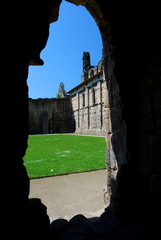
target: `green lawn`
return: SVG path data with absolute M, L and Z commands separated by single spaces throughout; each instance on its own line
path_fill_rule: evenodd
M 24 160 L 24 164 L 27 170 L 29 178 L 33 178 L 66 174 L 70 173 L 86 171 L 101 169 L 105 169 L 105 162 L 106 142 L 104 137 L 83 136 L 66 134 L 55 134 L 51 135 L 30 135 L 28 141 L 28 148 L 25 155 Z

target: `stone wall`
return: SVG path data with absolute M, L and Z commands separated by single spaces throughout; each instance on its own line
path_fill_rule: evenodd
M 106 136 L 110 126 L 110 120 L 109 107 L 107 103 L 108 93 L 106 82 L 103 72 L 102 65 L 102 59 L 97 66 L 91 66 L 89 60 L 89 64 L 82 75 L 82 83 L 77 86 L 68 92 L 69 96 L 65 93 L 64 84 L 60 82 L 59 95 L 58 93 L 59 98 L 43 99 L 29 99 L 29 134 L 42 134 L 53 133 L 74 132 L 77 134 Z M 87 51 L 89 57 L 91 56 Z M 63 90 L 60 91 L 61 87 Z
M 71 96 L 71 98 L 73 109 L 73 113 L 76 125 L 76 127 L 75 125 L 76 131 L 74 132 L 81 134 L 99 135 L 106 136 L 109 125 L 109 114 L 105 99 L 106 93 L 107 95 L 107 90 L 105 80 L 101 80 L 93 85 L 84 89 L 73 96 Z
M 29 134 L 40 134 L 57 133 L 61 133 L 72 132 L 73 130 L 73 122 L 71 112 L 71 104 L 69 96 L 64 98 L 58 99 L 54 98 L 48 99 L 49 98 L 43 99 L 29 99 Z
M 72 109 L 72 114 L 74 118 L 75 122 L 75 132 L 79 134 L 90 135 L 95 135 L 106 136 L 109 131 L 110 124 L 110 120 L 109 107 L 107 103 L 108 95 L 108 91 L 105 77 L 103 69 L 103 65 L 102 58 L 96 66 L 92 66 L 90 62 L 90 52 L 83 52 L 83 73 L 81 77 L 81 84 L 77 85 L 71 90 L 68 93 L 71 99 Z

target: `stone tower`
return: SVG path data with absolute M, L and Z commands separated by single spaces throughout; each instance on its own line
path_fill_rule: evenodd
M 88 74 L 87 73 L 91 66 L 90 61 L 90 53 L 88 52 L 83 52 L 83 59 L 82 57 L 83 61 L 83 68 L 84 80 L 87 80 L 88 76 Z
M 58 94 L 59 98 L 63 98 L 66 97 L 66 92 L 64 87 L 64 83 L 62 82 L 60 82 L 60 84 Z

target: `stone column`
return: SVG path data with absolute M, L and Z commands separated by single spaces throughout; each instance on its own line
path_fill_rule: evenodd
M 99 113 L 100 118 L 99 119 L 99 125 L 101 130 L 102 128 L 103 123 L 102 108 L 102 82 L 100 81 L 98 82 L 99 96 L 99 103 L 100 103 L 99 107 L 100 115 Z
M 110 42 L 106 41 L 104 41 L 103 55 L 104 77 L 105 81 L 106 79 L 106 84 L 108 93 L 105 100 L 105 104 L 108 109 L 109 107 L 110 115 L 110 122 L 109 129 L 107 133 L 107 151 L 106 160 L 108 173 L 108 184 L 109 190 L 111 187 L 115 188 L 115 183 L 116 176 L 118 169 L 122 164 L 126 163 L 126 129 L 121 113 L 121 104 L 120 106 L 121 101 L 119 91 L 119 87 L 117 83 L 113 72 L 114 68 L 114 62 L 111 55 L 110 44 Z
M 89 94 L 89 86 L 87 89 L 87 107 L 88 121 L 88 130 L 90 127 L 90 107 Z
M 83 110 L 84 112 L 84 125 L 85 127 L 83 128 L 87 130 L 89 127 L 89 116 L 88 107 L 89 109 L 88 104 L 88 88 L 86 88 L 84 92 L 85 100 L 85 105 Z
M 76 122 L 78 122 L 77 127 L 77 131 L 79 129 L 80 125 L 80 97 L 78 92 L 77 95 L 77 107 L 78 111 L 77 118 L 78 121 Z

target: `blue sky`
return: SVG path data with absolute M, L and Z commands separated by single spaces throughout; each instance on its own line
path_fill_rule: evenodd
M 60 82 L 63 82 L 65 87 L 66 93 L 77 85 L 81 83 L 82 67 L 82 61 L 83 51 L 87 51 L 90 52 L 91 58 L 91 65 L 97 65 L 100 60 L 102 56 L 102 42 L 100 33 L 98 28 L 93 18 L 85 8 L 81 6 L 77 6 L 73 4 L 63 1 L 60 8 L 60 12 L 59 17 L 57 22 L 50 24 L 50 33 L 48 41 L 46 46 L 41 53 L 41 57 L 44 62 L 44 66 L 29 66 L 29 74 L 27 82 L 29 89 L 29 97 L 34 99 L 39 98 L 54 98 L 58 92 Z

